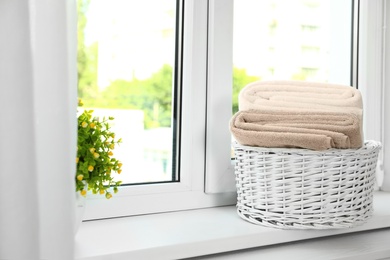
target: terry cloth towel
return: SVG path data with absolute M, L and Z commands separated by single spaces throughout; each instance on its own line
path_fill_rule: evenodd
M 306 112 L 298 111 L 279 111 L 275 110 L 261 111 L 251 110 L 249 111 L 238 111 L 232 118 L 230 122 L 230 131 L 238 142 L 243 145 L 253 146 L 268 147 L 304 148 L 315 150 L 325 150 L 331 148 L 358 148 L 362 146 L 362 140 L 359 127 L 359 121 L 356 115 L 352 113 L 323 112 L 311 111 Z
M 239 96 L 239 111 L 252 110 L 262 110 L 277 109 L 285 111 L 311 111 L 334 112 L 347 112 L 357 115 L 362 143 L 364 138 L 363 131 L 363 108 L 361 92 L 354 88 L 349 86 L 333 84 L 301 81 L 286 81 L 260 81 L 254 82 L 248 85 L 241 90 Z
M 361 117 L 363 107 L 361 93 L 356 89 L 348 86 L 332 84 L 300 81 L 257 81 L 248 85 L 241 90 L 239 96 L 239 111 L 255 109 L 258 110 L 263 108 L 264 106 L 276 108 L 291 109 L 327 111 L 346 111 L 354 113 Z

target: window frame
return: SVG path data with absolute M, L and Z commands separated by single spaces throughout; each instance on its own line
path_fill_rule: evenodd
M 208 31 L 208 0 L 186 0 L 184 5 L 183 42 L 183 57 L 181 117 L 181 135 L 180 182 L 133 185 L 120 187 L 119 192 L 108 201 L 104 198 L 96 196 L 88 196 L 83 220 L 90 220 L 173 211 L 229 205 L 233 205 L 236 200 L 236 192 L 209 195 L 204 193 L 204 182 L 205 178 L 204 171 L 206 136 L 205 132 L 206 126 L 207 53 Z
M 381 119 L 382 125 L 382 137 L 383 149 L 382 164 L 379 169 L 383 175 L 383 181 L 381 184 L 381 190 L 383 191 L 390 192 L 390 153 L 388 147 L 390 147 L 390 140 L 385 133 L 388 133 L 390 130 L 390 120 L 384 120 L 390 117 L 390 104 L 388 101 L 386 104 L 385 100 L 390 100 L 390 90 L 389 92 L 390 84 L 390 47 L 388 43 L 390 42 L 390 34 L 387 29 L 383 41 L 384 51 L 383 49 L 385 55 L 382 55 L 383 66 L 382 71 L 383 71 L 382 78 L 382 94 L 381 92 L 382 100 L 382 107 L 383 111 Z M 382 27 L 382 32 L 384 32 L 387 28 L 390 28 L 390 4 L 387 4 L 387 0 L 383 2 L 384 18 L 384 23 Z
M 209 194 L 214 194 L 226 192 L 235 192 L 234 166 L 230 158 L 231 142 L 231 135 L 229 131 L 229 121 L 231 117 L 231 112 L 233 73 L 233 14 L 234 0 L 209 0 L 209 36 L 208 48 L 207 101 L 206 157 L 205 176 L 206 174 L 205 192 Z
M 207 129 L 206 158 L 206 193 L 211 194 L 235 191 L 234 167 L 234 165 L 230 159 L 231 135 L 228 129 L 229 121 L 231 117 L 231 109 L 232 91 L 225 86 L 232 86 L 233 56 L 233 16 L 234 0 L 210 0 L 209 17 L 208 71 L 207 108 Z M 335 70 L 329 75 L 331 81 L 348 81 L 356 87 L 357 85 L 357 66 L 353 65 L 357 63 L 358 37 L 352 37 L 352 45 L 346 39 L 351 36 L 343 32 L 349 27 L 336 19 L 332 20 L 331 30 L 336 31 L 333 35 L 338 35 L 337 39 L 344 37 L 343 41 L 345 44 L 337 44 L 335 40 L 330 41 L 330 47 L 336 55 L 332 55 L 330 59 L 330 64 L 336 66 L 342 62 L 341 70 Z M 358 0 L 351 0 L 352 4 L 352 12 L 346 16 L 352 20 L 352 36 L 357 35 L 358 29 L 358 21 L 357 16 L 359 4 Z M 338 12 L 343 12 L 346 8 L 350 8 L 349 3 L 341 3 L 336 0 L 330 2 L 331 6 L 343 4 L 343 8 L 333 8 Z M 353 64 L 350 67 L 344 66 L 348 64 Z M 349 56 L 342 54 L 350 53 Z M 343 26 L 336 26 L 341 23 Z
M 232 26 L 225 26 L 224 30 L 216 30 L 217 26 L 232 24 L 232 16 L 233 0 L 185 0 L 184 9 L 183 42 L 183 54 L 181 132 L 180 182 L 128 186 L 120 187 L 120 191 L 110 200 L 93 196 L 88 197 L 84 220 L 92 220 L 117 217 L 231 205 L 236 204 L 236 191 L 231 189 L 234 179 L 232 175 L 233 165 L 226 154 L 230 153 L 230 142 L 224 142 L 228 128 L 227 124 L 225 133 L 218 135 L 217 128 L 221 129 L 230 115 L 230 105 L 231 99 L 230 92 L 221 90 L 231 85 L 232 63 L 227 62 L 232 58 L 226 53 L 232 47 L 224 41 L 232 36 Z M 390 125 L 384 119 L 385 113 L 390 114 L 390 105 L 385 105 L 384 98 L 390 98 L 389 92 L 384 92 L 385 80 L 390 83 L 390 73 L 385 74 L 385 62 L 389 73 L 390 65 L 390 46 L 385 60 L 383 56 L 383 27 L 382 22 L 384 1 L 354 0 L 360 3 L 359 17 L 361 26 L 359 28 L 359 53 L 353 57 L 359 58 L 359 66 L 350 69 L 358 71 L 359 88 L 365 97 L 365 129 L 366 137 L 383 142 L 385 147 L 390 145 L 390 139 L 384 138 L 385 129 L 390 129 Z M 219 112 L 224 103 L 224 114 L 219 121 L 214 121 L 210 114 L 218 108 Z M 390 191 L 390 180 L 387 176 L 381 190 Z M 382 172 L 386 167 L 380 159 L 378 171 Z M 213 183 L 206 175 L 213 171 L 217 173 L 213 178 Z M 209 102 L 213 97 L 217 97 L 222 102 Z M 215 159 L 217 155 L 223 155 L 221 162 Z M 388 158 L 390 154 L 384 152 L 383 158 Z M 223 43 L 225 48 L 217 47 Z M 221 58 L 225 65 L 221 67 Z M 215 13 L 223 8 L 223 12 Z M 386 13 L 390 13 L 389 6 Z M 383 102 L 377 102 L 378 98 Z
M 382 150 L 379 156 L 377 167 L 377 189 L 384 191 L 390 191 L 390 174 L 388 169 L 390 168 L 389 154 L 386 148 L 390 146 L 389 140 L 386 136 L 386 131 L 390 130 L 389 120 L 385 120 L 386 116 L 390 115 L 390 107 L 386 104 L 385 100 L 390 98 L 390 96 L 386 88 L 390 83 L 390 78 L 388 75 L 390 68 L 389 46 L 386 46 L 386 38 L 389 39 L 389 33 L 386 33 L 386 25 L 389 26 L 390 22 L 386 17 L 390 14 L 390 9 L 386 2 L 381 0 L 376 1 L 360 0 L 359 17 L 360 23 L 358 35 L 359 39 L 359 48 L 358 57 L 359 61 L 358 68 L 358 85 L 363 97 L 364 113 L 363 117 L 365 121 L 364 127 L 365 139 L 379 140 L 382 144 Z

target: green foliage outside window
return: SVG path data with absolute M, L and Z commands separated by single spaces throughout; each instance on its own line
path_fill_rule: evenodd
M 248 84 L 252 82 L 260 80 L 260 77 L 248 75 L 245 69 L 241 69 L 235 68 L 233 70 L 233 85 L 232 110 L 233 114 L 237 112 L 238 110 L 238 97 L 240 90 Z
M 88 9 L 90 0 L 77 0 L 78 26 L 77 37 L 78 37 L 77 56 L 78 83 L 78 96 L 84 100 L 96 98 L 98 90 L 97 85 L 97 63 L 98 59 L 97 55 L 98 51 L 98 45 L 99 44 L 95 43 L 90 46 L 85 46 L 85 38 L 84 31 L 87 24 L 87 19 L 85 14 Z
M 125 109 L 143 110 L 144 114 L 144 128 L 171 127 L 172 93 L 173 71 L 170 65 L 165 64 L 149 78 L 141 80 L 134 78 L 131 81 L 122 79 L 117 79 L 104 89 L 100 91 L 97 85 L 98 52 L 99 44 L 96 42 L 86 47 L 84 33 L 87 23 L 86 11 L 87 12 L 90 0 L 77 0 L 78 10 L 78 96 L 83 100 L 85 107 L 96 108 Z M 259 80 L 259 77 L 247 75 L 246 70 L 242 69 L 234 68 L 233 73 L 233 113 L 238 110 L 238 92 L 247 84 L 254 81 Z
M 139 80 L 135 79 L 131 81 L 121 80 L 117 80 L 113 82 L 106 88 L 102 91 L 96 94 L 94 98 L 82 98 L 86 107 L 112 108 L 119 109 L 129 109 L 144 110 L 144 124 L 146 129 L 160 127 L 169 127 L 171 124 L 171 112 L 172 90 L 172 67 L 168 65 L 163 65 L 161 69 L 149 78 L 144 80 Z

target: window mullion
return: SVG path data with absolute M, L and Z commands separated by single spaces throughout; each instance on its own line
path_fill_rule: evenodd
M 389 167 L 386 164 L 387 158 L 390 154 L 387 154 L 386 149 L 387 145 L 385 135 L 385 129 L 390 128 L 386 126 L 386 111 L 390 111 L 383 99 L 390 98 L 384 93 L 385 87 L 386 77 L 384 73 L 384 66 L 383 61 L 384 57 L 383 26 L 383 1 L 379 0 L 378 1 L 360 0 L 359 25 L 359 47 L 358 87 L 362 94 L 364 107 L 364 132 L 366 140 L 374 140 L 381 141 L 383 146 L 382 152 L 379 157 L 377 172 L 377 183 L 385 190 L 389 190 L 390 185 L 384 183 L 390 182 L 389 178 L 384 180 L 384 170 Z
M 232 53 L 233 47 L 233 0 L 209 0 L 208 55 L 207 96 L 207 122 L 206 163 L 206 180 L 205 187 L 206 193 L 217 193 L 231 191 L 235 191 L 235 183 L 232 164 L 230 162 L 230 142 L 231 138 L 229 130 L 229 123 L 232 113 L 231 105 L 232 99 L 232 83 L 233 61 Z
M 385 31 L 386 28 L 390 28 L 390 4 L 383 0 L 384 19 L 384 23 L 381 29 L 384 34 L 383 47 L 385 63 L 384 64 L 384 71 L 382 88 L 383 94 L 382 105 L 384 110 L 382 116 L 382 121 L 383 125 L 382 132 L 382 141 L 384 146 L 383 151 L 383 167 L 385 174 L 383 182 L 381 189 L 385 191 L 390 191 L 390 154 L 389 150 L 390 144 L 390 139 L 387 134 L 390 129 L 390 123 L 389 119 L 390 111 L 390 106 L 389 102 L 385 102 L 385 100 L 390 101 L 390 93 L 389 89 L 390 85 L 390 45 L 388 44 L 390 41 L 390 35 L 388 29 Z

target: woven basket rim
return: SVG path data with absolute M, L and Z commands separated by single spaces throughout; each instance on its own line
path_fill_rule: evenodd
M 238 148 L 255 151 L 256 152 L 265 152 L 284 153 L 288 152 L 289 153 L 308 154 L 317 155 L 322 154 L 320 155 L 333 154 L 331 155 L 337 154 L 360 153 L 364 154 L 380 148 L 383 146 L 380 142 L 373 140 L 366 140 L 363 145 L 363 146 L 357 149 L 340 149 L 334 148 L 326 150 L 321 151 L 317 151 L 303 148 L 279 148 L 263 147 L 243 145 L 237 142 L 238 141 L 233 141 L 232 144 L 235 149 Z

